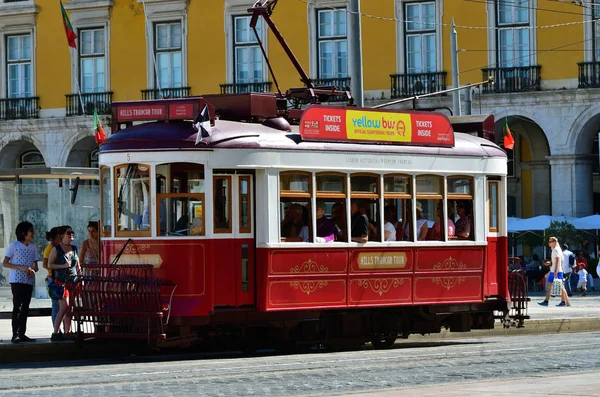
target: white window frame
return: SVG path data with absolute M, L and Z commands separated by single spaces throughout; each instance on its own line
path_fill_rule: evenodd
M 397 74 L 404 74 L 408 73 L 407 69 L 406 38 L 406 18 L 405 14 L 406 4 L 413 3 L 435 2 L 435 34 L 436 56 L 436 68 L 435 72 L 443 72 L 443 49 L 442 30 L 443 4 L 444 0 L 425 0 L 421 1 L 407 0 L 395 0 L 396 34 L 397 49 L 396 56 L 396 68 Z
M 318 10 L 332 8 L 344 8 L 349 11 L 350 7 L 350 0 L 315 0 L 307 2 L 307 15 L 309 38 L 309 49 L 310 65 L 309 76 L 313 79 L 319 79 L 319 64 L 318 31 L 319 27 L 317 13 Z M 351 78 L 356 75 L 353 64 L 350 60 L 355 49 L 352 44 L 352 41 L 348 39 L 348 30 L 346 38 L 347 44 L 348 63 L 347 70 L 347 77 Z M 347 14 L 347 30 L 350 26 L 350 19 Z
M 79 35 L 82 30 L 95 29 L 104 29 L 104 60 L 105 92 L 111 92 L 110 65 L 110 12 L 113 2 L 112 0 L 98 0 L 93 2 L 73 2 L 63 3 L 65 10 L 69 12 L 69 17 L 74 31 L 78 34 L 77 43 L 77 50 L 70 50 L 72 55 L 71 72 L 71 93 L 77 93 L 81 82 L 81 75 L 80 39 Z
M 419 54 L 422 68 L 421 70 L 412 72 L 417 74 L 429 73 L 433 73 L 437 72 L 437 53 L 436 32 L 435 25 L 431 28 L 426 28 L 421 25 L 420 29 L 410 31 L 406 31 L 404 40 L 406 48 L 405 58 L 407 73 L 411 73 L 408 67 L 409 60 L 408 53 L 408 45 L 406 45 L 410 36 L 417 36 L 421 38 L 421 42 Z M 425 58 L 424 53 L 423 38 L 432 34 L 434 38 L 436 59 L 432 70 L 423 70 L 423 66 Z M 404 4 L 405 9 L 412 5 L 420 5 L 420 11 L 419 15 L 422 20 L 423 10 L 423 5 L 428 4 L 433 4 L 434 14 L 434 24 L 435 22 L 435 1 L 422 1 L 417 2 L 408 2 Z M 406 28 L 406 22 L 405 24 L 405 30 Z
M 147 18 L 145 33 L 146 37 L 146 45 L 147 59 L 146 63 L 147 77 L 147 89 L 159 89 L 156 85 L 156 71 L 154 54 L 155 38 L 155 28 L 156 24 L 181 22 L 181 48 L 182 76 L 181 87 L 188 87 L 188 73 L 187 60 L 188 42 L 187 37 L 188 33 L 187 18 L 187 0 L 136 0 L 141 6 L 145 5 L 145 11 Z
M 80 87 L 83 93 L 88 93 L 107 92 L 107 85 L 106 87 L 107 75 L 106 49 L 107 47 L 106 36 L 104 27 L 99 27 L 95 28 L 82 28 L 77 31 L 78 37 L 78 44 L 79 68 L 78 70 Z M 104 48 L 102 53 L 96 53 L 94 50 L 92 54 L 82 55 L 82 38 L 83 32 L 92 32 L 92 48 L 94 48 L 95 41 L 93 36 L 97 31 L 102 31 L 102 35 L 104 40 Z M 84 91 L 83 77 L 83 61 L 87 59 L 93 59 L 94 70 L 93 75 L 94 76 L 93 83 L 93 90 L 88 92 Z M 104 63 L 104 87 L 102 91 L 97 91 L 97 77 L 95 64 L 97 59 L 103 59 Z
M 499 68 L 501 67 L 498 62 L 498 47 L 497 43 L 498 31 L 497 18 L 498 0 L 488 1 L 486 5 L 487 13 L 487 26 L 494 28 L 492 29 L 488 29 L 488 63 L 490 68 Z M 536 18 L 537 0 L 529 0 L 529 54 L 529 66 L 533 66 L 537 65 L 537 39 L 536 34 L 537 20 Z M 513 4 L 512 0 L 507 0 L 509 4 Z
M 600 40 L 595 44 L 595 31 L 597 28 L 600 32 L 600 1 L 596 0 L 589 0 L 589 7 L 582 7 L 582 9 L 584 20 L 584 62 L 595 62 L 596 60 L 595 52 L 600 53 Z M 593 17 L 595 12 L 598 17 Z M 593 25 L 598 24 L 596 28 Z M 600 55 L 597 60 L 600 61 Z M 595 19 L 598 22 L 594 22 Z
M 245 84 L 265 82 L 265 69 L 266 63 L 261 52 L 259 52 L 261 67 L 262 78 L 258 81 L 239 82 L 237 78 L 237 50 L 241 48 L 256 48 L 260 50 L 260 46 L 257 40 L 240 43 L 236 43 L 236 19 L 241 18 L 248 19 L 248 25 L 252 16 L 246 15 L 232 15 L 232 25 L 233 29 L 232 33 L 233 57 L 233 82 L 236 84 Z M 260 38 L 262 42 L 263 31 L 265 24 L 262 18 L 258 18 L 258 24 L 260 27 Z M 254 31 L 248 26 L 251 41 L 255 36 Z
M 42 168 L 46 167 L 45 160 L 43 156 L 39 150 L 29 150 L 22 153 L 19 157 L 19 164 L 20 168 L 25 169 L 38 168 Z M 47 187 L 46 180 L 42 179 L 31 179 L 27 178 L 25 179 L 21 179 L 21 194 L 25 195 L 46 194 L 48 193 Z M 23 160 L 25 157 L 33 154 L 38 154 L 42 158 L 42 162 L 34 162 L 24 163 Z M 27 191 L 29 187 L 32 191 Z
M 250 15 L 247 10 L 250 6 L 248 0 L 226 0 L 224 18 L 226 50 L 226 83 L 231 84 L 236 83 L 235 74 L 236 70 L 235 65 L 235 32 L 234 17 Z M 268 39 L 268 27 L 263 18 L 259 18 L 259 23 L 262 23 L 261 40 L 267 56 L 269 52 Z M 271 77 L 269 73 L 266 61 L 263 58 L 263 82 L 269 82 Z
M 32 62 L 34 49 L 33 42 L 33 38 L 31 34 L 25 33 L 27 34 L 22 34 L 6 35 L 3 43 L 6 48 L 6 54 L 5 69 L 7 86 L 6 84 L 6 98 L 28 98 L 33 97 L 34 88 L 33 79 L 34 67 Z M 18 96 L 10 97 L 10 85 L 9 72 L 10 74 L 9 66 L 18 64 L 19 88 Z M 11 39 L 18 39 L 18 59 L 14 60 L 9 60 L 8 57 L 9 48 L 8 41 Z M 26 65 L 29 64 L 30 68 L 29 72 L 30 74 L 30 85 L 28 95 L 24 95 L 25 91 L 25 87 L 23 79 L 23 70 L 22 66 Z M 21 39 L 29 36 L 30 54 L 29 58 L 20 58 L 22 49 L 21 45 L 22 41 Z
M 154 84 L 157 88 L 166 89 L 176 89 L 186 87 L 183 83 L 183 64 L 181 66 L 181 83 L 179 87 L 172 84 L 174 75 L 173 69 L 172 56 L 173 54 L 180 53 L 181 57 L 181 62 L 183 63 L 183 54 L 182 52 L 183 48 L 182 41 L 180 47 L 170 47 L 171 35 L 171 26 L 179 25 L 181 32 L 181 42 L 183 37 L 183 30 L 180 21 L 169 22 L 168 21 L 154 23 L 153 30 L 155 35 L 154 40 L 154 54 L 156 61 L 155 69 L 156 68 L 155 80 Z M 159 55 L 163 55 L 168 53 L 168 82 L 162 81 L 158 84 L 157 82 L 159 78 L 158 72 L 159 64 Z M 167 48 L 159 49 L 157 37 L 159 27 L 163 27 L 167 26 L 167 42 L 168 40 Z
M 37 88 L 36 79 L 37 81 L 36 64 L 36 39 L 35 14 L 32 14 L 32 17 L 26 16 L 19 18 L 9 14 L 9 17 L 0 16 L 0 25 L 7 23 L 0 31 L 0 63 L 2 66 L 2 73 L 0 73 L 0 98 L 8 98 L 8 75 L 7 58 L 8 60 L 7 38 L 10 36 L 27 35 L 31 36 L 31 97 L 36 97 Z M 24 25 L 19 25 L 13 24 L 20 21 Z M 5 3 L 9 5 L 14 3 Z M 0 8 L 1 12 L 4 8 Z
M 322 79 L 341 79 L 350 77 L 349 73 L 350 55 L 348 46 L 349 42 L 348 34 L 349 26 L 347 9 L 340 8 L 333 10 L 329 8 L 321 8 L 316 10 L 317 42 L 317 78 Z M 339 43 L 345 42 L 346 48 L 346 76 L 338 75 L 339 71 L 337 69 L 336 55 L 337 51 L 332 50 L 332 76 L 323 76 L 320 64 L 321 62 L 321 50 L 320 45 L 324 42 L 331 43 L 333 49 L 337 48 Z M 320 17 L 321 13 L 331 13 L 333 17 L 334 12 L 341 12 L 346 14 L 346 29 L 345 36 L 336 36 L 334 33 L 331 37 L 320 38 Z M 332 27 L 336 25 L 333 23 Z

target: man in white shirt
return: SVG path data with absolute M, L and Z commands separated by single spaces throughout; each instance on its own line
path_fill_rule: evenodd
M 567 292 L 568 296 L 572 296 L 572 287 L 570 278 L 572 274 L 572 267 L 575 263 L 575 255 L 569 249 L 568 244 L 563 244 L 563 256 L 564 260 L 563 262 L 564 280 L 565 288 Z

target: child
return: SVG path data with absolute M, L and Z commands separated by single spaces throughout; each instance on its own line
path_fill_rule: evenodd
M 20 222 L 16 228 L 16 235 L 17 241 L 11 243 L 6 251 L 5 257 L 3 261 L 3 267 L 10 269 L 9 280 L 11 287 L 13 298 L 12 325 L 12 343 L 29 342 L 34 342 L 35 340 L 25 336 L 29 308 L 35 280 L 35 274 L 38 270 L 37 262 L 41 259 L 36 247 L 32 242 L 34 235 L 34 230 L 33 225 L 29 222 Z
M 579 266 L 578 269 L 579 280 L 577 285 L 577 289 L 580 294 L 581 295 L 586 296 L 587 294 L 587 277 L 588 273 L 585 267 Z

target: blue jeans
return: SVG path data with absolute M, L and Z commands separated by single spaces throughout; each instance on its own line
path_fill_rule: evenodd
M 58 313 L 59 309 L 59 302 L 58 300 L 52 299 L 52 310 L 51 314 L 52 322 L 52 327 L 54 327 L 54 323 Z

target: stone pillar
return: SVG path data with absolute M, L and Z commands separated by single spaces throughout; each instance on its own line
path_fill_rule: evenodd
M 578 155 L 557 155 L 548 157 L 551 167 L 552 197 L 552 215 L 560 215 L 577 217 L 581 217 L 591 215 L 593 210 L 593 189 L 592 166 L 592 159 L 576 156 Z
M 531 161 L 529 165 L 532 175 L 532 216 L 542 215 L 551 213 L 551 192 L 550 165 L 548 161 Z

